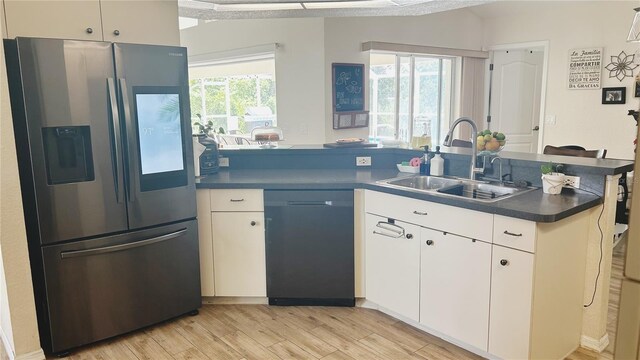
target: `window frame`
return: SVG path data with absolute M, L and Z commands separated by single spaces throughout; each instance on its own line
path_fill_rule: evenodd
M 393 78 L 395 87 L 394 111 L 392 114 L 384 113 L 384 115 L 394 115 L 394 134 L 393 139 L 409 142 L 413 139 L 415 120 L 415 92 L 416 70 L 415 65 L 416 59 L 439 59 L 438 70 L 438 89 L 436 137 L 432 137 L 432 145 L 438 145 L 442 144 L 442 110 L 444 106 L 442 93 L 444 80 L 443 75 L 443 60 L 451 60 L 450 71 L 447 77 L 451 85 L 449 92 L 449 122 L 455 118 L 459 103 L 458 91 L 461 87 L 461 80 L 458 73 L 462 58 L 458 56 L 454 56 L 386 51 L 371 51 L 370 56 L 380 55 L 395 56 L 395 74 L 391 76 L 372 76 L 370 63 L 369 76 L 371 94 L 369 99 L 372 112 L 375 116 L 375 123 L 370 123 L 369 137 L 380 139 L 377 132 L 378 120 L 381 113 L 377 111 L 378 103 L 378 83 L 381 78 Z M 401 114 L 400 103 L 402 59 L 409 59 L 409 88 L 408 121 L 406 139 L 401 132 Z

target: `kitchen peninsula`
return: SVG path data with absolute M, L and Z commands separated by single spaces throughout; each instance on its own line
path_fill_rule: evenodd
M 294 146 L 288 149 L 252 150 L 222 150 L 221 154 L 229 160 L 229 168 L 197 180 L 201 254 L 202 291 L 212 302 L 248 297 L 260 302 L 268 295 L 263 284 L 267 281 L 263 263 L 255 261 L 264 258 L 264 232 L 253 232 L 253 251 L 245 256 L 238 250 L 236 263 L 258 265 L 241 267 L 250 280 L 240 292 L 218 291 L 218 285 L 232 269 L 237 278 L 239 268 L 226 268 L 216 263 L 215 248 L 223 242 L 228 254 L 229 248 L 223 237 L 233 230 L 216 218 L 227 212 L 247 214 L 246 222 L 258 227 L 269 221 L 264 214 L 263 192 L 283 190 L 354 190 L 354 239 L 355 295 L 358 305 L 377 309 L 482 356 L 508 358 L 561 358 L 574 351 L 589 333 L 589 320 L 583 320 L 583 303 L 588 301 L 594 288 L 593 281 L 598 263 L 592 261 L 591 247 L 599 245 L 601 238 L 597 228 L 599 218 L 604 240 L 612 237 L 618 177 L 633 167 L 631 161 L 601 160 L 502 152 L 503 170 L 514 180 L 526 180 L 534 186 L 540 187 L 540 165 L 551 161 L 564 164 L 566 173 L 581 177 L 581 190 L 564 189 L 560 196 L 546 195 L 539 189 L 496 201 L 479 201 L 387 186 L 379 180 L 413 175 L 397 172 L 395 164 L 423 154 L 412 150 L 383 148 L 361 149 L 324 149 L 319 146 Z M 445 153 L 445 175 L 463 177 L 468 169 L 469 155 L 463 151 Z M 371 167 L 356 167 L 356 157 L 371 157 Z M 487 160 L 486 176 L 495 178 L 494 169 Z M 244 234 L 240 220 L 234 232 Z M 242 246 L 251 246 L 250 240 Z

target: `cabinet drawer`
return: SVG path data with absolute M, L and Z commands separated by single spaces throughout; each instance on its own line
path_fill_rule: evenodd
M 367 190 L 365 194 L 365 206 L 366 212 L 407 222 L 471 238 L 490 242 L 493 234 L 493 214 L 489 214 L 453 206 L 438 204 L 432 202 Z
M 211 211 L 249 211 L 260 212 L 264 211 L 263 189 L 217 189 L 210 192 Z
M 503 216 L 495 215 L 494 218 L 494 227 L 493 242 L 504 246 L 521 250 L 533 253 L 535 250 L 536 226 L 535 222 L 512 218 Z

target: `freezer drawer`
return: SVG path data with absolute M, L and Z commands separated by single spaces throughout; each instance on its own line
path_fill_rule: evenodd
M 196 221 L 190 221 L 121 235 L 47 247 L 42 248 L 46 282 L 51 351 L 57 352 L 127 332 L 180 315 L 199 308 L 201 304 L 197 231 Z

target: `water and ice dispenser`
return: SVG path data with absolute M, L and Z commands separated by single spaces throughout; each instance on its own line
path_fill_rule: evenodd
M 42 132 L 47 178 L 48 185 L 54 185 L 87 181 L 93 181 L 95 178 L 91 142 L 90 126 L 65 126 L 63 127 L 48 127 L 42 128 Z

